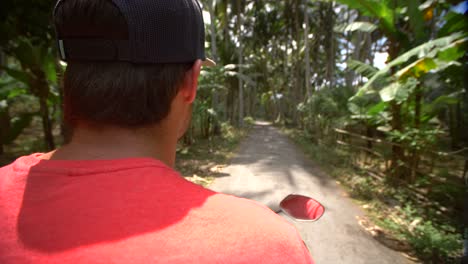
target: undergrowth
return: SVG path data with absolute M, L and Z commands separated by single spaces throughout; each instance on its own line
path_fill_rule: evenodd
M 221 131 L 220 135 L 215 136 L 203 139 L 197 139 L 190 145 L 179 144 L 177 149 L 176 168 L 186 179 L 206 187 L 210 185 L 216 178 L 223 175 L 220 171 L 228 162 L 233 155 L 236 148 L 240 142 L 248 132 L 249 127 L 242 129 L 236 128 L 224 122 L 221 127 Z
M 289 136 L 309 157 L 330 175 L 340 182 L 350 194 L 367 212 L 372 221 L 387 232 L 393 237 L 409 245 L 411 249 L 408 253 L 415 256 L 425 263 L 457 263 L 462 253 L 462 227 L 457 210 L 448 207 L 459 202 L 465 191 L 462 187 L 451 185 L 435 185 L 426 197 L 431 203 L 415 202 L 414 195 L 409 189 L 390 185 L 385 181 L 377 180 L 375 176 L 364 169 L 353 166 L 350 160 L 352 154 L 337 146 L 330 147 L 332 142 L 320 142 L 303 132 L 298 130 L 284 128 L 283 132 Z M 431 184 L 427 178 L 422 178 L 426 186 Z M 411 187 L 418 188 L 418 184 Z

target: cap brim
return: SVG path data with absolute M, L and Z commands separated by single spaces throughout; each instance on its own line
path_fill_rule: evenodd
M 207 59 L 203 60 L 201 65 L 207 67 L 211 67 L 216 66 L 216 62 L 215 62 L 212 60 L 208 58 L 205 58 Z

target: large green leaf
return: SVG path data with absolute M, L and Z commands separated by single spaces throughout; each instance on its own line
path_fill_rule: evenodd
M 378 28 L 375 24 L 368 22 L 363 21 L 359 22 L 353 22 L 349 24 L 338 26 L 335 29 L 336 32 L 352 32 L 357 31 L 368 32 L 368 33 L 372 32 Z
M 40 53 L 38 48 L 33 47 L 29 40 L 22 38 L 18 40 L 18 45 L 12 50 L 14 54 L 14 55 L 22 64 L 30 66 L 39 64 L 40 58 L 39 60 Z
M 2 141 L 3 144 L 9 144 L 17 138 L 25 128 L 29 126 L 35 114 L 36 113 L 24 113 L 19 116 L 11 119 L 10 128 L 7 132 L 6 136 Z
M 449 12 L 445 17 L 446 22 L 443 26 L 438 33 L 438 36 L 446 36 L 455 32 L 463 31 L 467 31 L 466 30 L 468 23 L 468 18 L 466 15 L 460 14 L 453 12 Z
M 0 69 L 4 70 L 6 73 L 15 79 L 27 85 L 29 85 L 29 82 L 30 78 L 29 74 L 23 71 L 18 70 L 10 68 L 0 65 Z
M 338 0 L 337 2 L 344 4 L 351 8 L 356 9 L 360 11 L 365 15 L 373 17 L 378 18 L 380 21 L 379 25 L 383 31 L 387 32 L 388 36 L 394 36 L 397 34 L 397 30 L 395 26 L 394 19 L 395 21 L 393 9 L 387 4 L 387 1 L 367 0 Z
M 19 95 L 26 94 L 27 92 L 26 86 L 12 78 L 7 78 L 9 79 L 3 82 L 0 82 L 0 100 L 6 100 L 11 99 L 18 96 Z
M 431 58 L 423 58 L 419 60 L 418 60 L 404 68 L 396 73 L 396 76 L 399 80 L 404 79 L 411 77 L 419 78 L 420 77 L 424 74 L 428 73 L 429 71 L 434 69 L 437 68 L 437 63 Z
M 394 100 L 398 102 L 399 103 L 404 102 L 409 96 L 418 83 L 417 79 L 411 78 L 404 82 L 402 82 L 396 81 L 391 83 L 380 91 L 379 94 L 383 102 L 389 102 Z
M 427 36 L 425 28 L 425 23 L 423 15 L 420 9 L 420 1 L 418 0 L 409 0 L 411 1 L 407 1 L 408 5 L 408 12 L 407 14 L 410 26 L 415 37 L 416 43 L 420 43 L 425 40 L 427 40 Z
M 396 58 L 387 64 L 384 68 L 380 70 L 375 74 L 372 77 L 364 86 L 362 86 L 353 98 L 357 96 L 361 96 L 367 93 L 373 86 L 374 82 L 380 79 L 390 75 L 392 68 L 407 63 L 411 62 L 413 57 L 420 59 L 425 57 L 432 58 L 436 57 L 440 51 L 444 50 L 447 46 L 454 45 L 460 45 L 467 42 L 468 38 L 466 34 L 460 33 L 455 33 L 449 36 L 429 41 L 412 49 Z
M 379 93 L 380 96 L 383 102 L 388 102 L 394 100 L 399 89 L 401 89 L 401 87 L 399 83 L 398 82 L 394 82 L 382 89 Z
M 448 46 L 439 50 L 437 54 L 437 60 L 430 57 L 424 57 L 418 60 L 407 66 L 401 70 L 396 74 L 397 78 L 402 79 L 412 76 L 418 78 L 432 70 L 437 71 L 443 70 L 454 63 L 465 54 L 465 47 L 466 42 L 456 41 Z
M 467 46 L 466 44 L 468 43 L 467 41 L 457 41 L 444 48 L 439 52 L 437 56 L 439 60 L 448 62 L 457 60 L 465 55 Z
M 388 70 L 393 67 L 397 66 L 404 63 L 407 63 L 412 57 L 417 56 L 418 59 L 425 57 L 433 57 L 437 56 L 438 52 L 443 50 L 447 47 L 451 45 L 460 45 L 468 41 L 467 34 L 462 33 L 458 32 L 460 33 L 455 33 L 449 36 L 436 39 L 429 41 L 414 48 L 406 52 L 390 62 L 384 70 Z
M 359 104 L 354 102 L 348 102 L 348 110 L 352 113 L 351 118 L 357 120 L 362 120 L 371 124 L 376 125 L 382 123 L 386 119 L 385 115 L 385 110 L 388 106 L 388 102 L 380 102 L 374 105 L 372 102 L 364 103 L 364 105 Z M 370 105 L 367 103 L 371 103 Z
M 350 60 L 347 61 L 347 67 L 351 69 L 368 78 L 370 78 L 378 72 L 378 69 L 374 67 L 373 66 L 360 61 L 350 59 Z
M 433 101 L 429 103 L 424 104 L 422 109 L 423 111 L 423 117 L 421 121 L 426 122 L 435 117 L 442 111 L 446 109 L 448 105 L 453 105 L 458 103 L 459 99 L 457 98 L 458 94 L 454 94 L 446 95 L 442 95 L 437 98 Z
M 12 88 L 12 87 L 16 82 L 14 80 L 10 80 L 8 81 L 0 82 L 0 100 L 7 98 Z
M 375 116 L 380 114 L 388 107 L 388 103 L 386 102 L 381 102 L 373 106 L 369 109 L 368 109 L 367 113 L 372 116 Z

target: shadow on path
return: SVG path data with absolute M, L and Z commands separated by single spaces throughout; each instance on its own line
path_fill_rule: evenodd
M 363 211 L 350 200 L 342 189 L 327 175 L 316 166 L 284 135 L 268 123 L 256 123 L 250 134 L 240 145 L 238 153 L 223 171 L 231 176 L 218 179 L 209 187 L 213 190 L 255 200 L 269 207 L 274 211 L 278 210 L 279 202 L 290 193 L 297 193 L 310 196 L 321 202 L 326 208 L 326 212 L 319 222 L 296 222 L 287 218 L 299 231 L 303 239 L 309 247 L 316 263 L 386 263 L 390 264 L 409 263 L 402 255 L 385 247 L 375 240 L 359 226 L 356 219 L 364 215 Z

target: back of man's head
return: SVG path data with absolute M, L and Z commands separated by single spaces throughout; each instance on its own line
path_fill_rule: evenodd
M 92 57 L 99 57 L 99 50 L 87 49 L 89 58 L 67 59 L 68 64 L 63 80 L 64 106 L 64 114 L 65 122 L 72 127 L 76 126 L 79 122 L 84 122 L 90 125 L 108 125 L 129 128 L 136 128 L 149 126 L 157 124 L 167 116 L 170 110 L 171 102 L 176 95 L 185 74 L 193 65 L 194 60 L 174 63 L 134 63 L 130 61 L 114 60 L 96 60 Z M 110 40 L 120 41 L 129 39 L 129 32 L 127 22 L 121 11 L 111 0 L 60 0 L 54 12 L 54 20 L 59 39 L 100 40 Z

